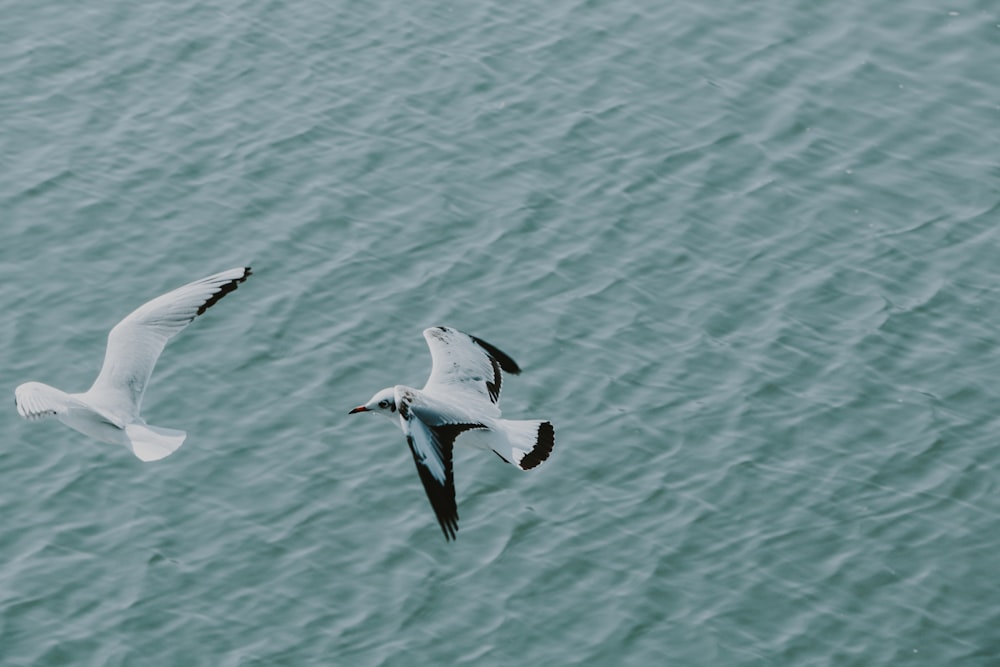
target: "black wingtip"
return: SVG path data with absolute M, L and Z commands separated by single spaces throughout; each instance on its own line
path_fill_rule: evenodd
M 414 459 L 418 473 L 437 520 L 447 541 L 455 540 L 458 529 L 458 515 L 457 506 L 454 495 L 454 483 L 451 460 L 452 450 L 450 444 L 442 448 L 442 462 L 446 471 L 446 480 L 444 485 L 434 478 L 426 466 L 422 463 L 412 436 L 407 433 L 406 440 Z M 401 412 L 406 403 L 401 404 Z
M 244 282 L 252 274 L 251 267 L 246 266 L 241 277 L 234 278 L 220 286 L 219 290 L 201 305 L 196 312 L 196 316 L 200 316 L 208 309 L 214 305 L 225 296 L 236 289 L 239 284 Z
M 457 536 L 456 534 L 458 529 L 457 522 L 457 516 L 456 520 L 450 523 L 446 523 L 443 521 L 440 523 L 446 542 L 456 541 Z
M 440 503 L 436 500 L 431 500 L 436 516 L 444 534 L 446 541 L 453 541 L 457 539 L 458 525 L 459 516 L 454 498 L 452 498 L 450 503 Z M 481 423 L 459 423 L 457 424 L 443 424 L 432 429 L 435 436 L 449 453 L 450 458 L 455 439 L 464 432 L 469 430 L 483 428 Z M 453 477 L 449 461 L 448 465 L 449 477 Z M 448 484 L 453 487 L 454 483 L 452 478 Z
M 516 362 L 508 355 L 491 344 L 475 336 L 470 336 L 474 342 L 484 349 L 489 355 L 499 363 L 502 370 L 508 373 L 516 375 L 520 374 L 521 370 Z
M 457 508 L 452 508 L 452 511 L 447 513 L 443 512 L 438 512 L 439 508 L 434 506 L 436 517 L 447 542 L 456 540 L 458 528 L 458 518 Z

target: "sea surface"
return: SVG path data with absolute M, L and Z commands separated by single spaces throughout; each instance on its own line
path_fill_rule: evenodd
M 635 0 L 470 1 L 110 0 L 95 3 L 8 0 L 0 8 L 0 382 L 8 397 L 0 422 L 0 666 L 107 667 L 422 666 L 1000 666 L 1000 6 L 988 0 L 706 3 Z M 431 364 L 421 330 L 442 323 L 469 332 L 508 352 L 524 370 L 504 384 L 504 416 L 552 420 L 557 444 L 545 465 L 525 474 L 480 451 L 456 450 L 459 539 L 443 540 L 399 428 L 383 419 L 346 413 L 386 385 L 422 386 Z M 149 424 L 188 431 L 188 442 L 171 458 L 149 464 L 53 422 L 28 423 L 13 409 L 13 387 L 31 379 L 82 392 L 99 371 L 108 329 L 144 301 L 196 278 L 246 263 L 255 275 L 166 346 L 142 406 Z

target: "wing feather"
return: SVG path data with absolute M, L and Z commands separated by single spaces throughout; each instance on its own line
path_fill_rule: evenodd
M 502 373 L 520 374 L 520 369 L 513 359 L 493 345 L 481 339 L 448 327 L 427 328 L 423 333 L 432 355 L 432 371 L 423 390 L 430 394 L 461 394 L 463 401 L 473 401 L 480 404 L 489 416 L 500 416 L 498 406 L 502 385 Z
M 101 371 L 87 394 L 103 404 L 113 404 L 128 412 L 138 414 L 146 385 L 166 343 L 227 294 L 235 290 L 251 273 L 250 267 L 238 267 L 192 282 L 147 302 L 118 323 L 109 334 L 105 357 Z
M 458 529 L 458 518 L 453 469 L 453 449 L 455 439 L 466 430 L 480 428 L 482 424 L 466 424 L 450 423 L 430 426 L 418 416 L 417 410 L 412 409 L 411 396 L 397 396 L 401 424 L 423 486 L 446 540 L 455 540 Z
M 48 385 L 37 382 L 28 382 L 20 385 L 15 389 L 15 401 L 18 413 L 24 418 L 30 420 L 37 420 L 66 413 L 73 404 L 78 402 L 64 392 Z
M 63 420 L 73 413 L 92 413 L 97 419 L 119 428 L 123 427 L 123 422 L 114 416 L 81 400 L 78 395 L 70 394 L 40 382 L 28 382 L 20 385 L 15 389 L 15 401 L 18 412 L 22 417 L 31 421 L 39 420 L 48 417 L 57 417 Z

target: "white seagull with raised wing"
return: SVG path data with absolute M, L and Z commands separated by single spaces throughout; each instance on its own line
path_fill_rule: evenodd
M 554 444 L 554 430 L 551 422 L 538 420 L 520 421 L 501 419 L 498 405 L 502 382 L 502 371 L 514 374 L 521 373 L 518 365 L 507 355 L 489 343 L 451 328 L 440 326 L 426 329 L 423 333 L 432 354 L 432 372 L 422 390 L 400 385 L 380 390 L 367 403 L 352 409 L 350 413 L 375 412 L 391 418 L 397 414 L 426 492 L 446 539 L 454 540 L 458 529 L 458 519 L 452 463 L 453 445 L 457 443 L 493 451 L 504 461 L 522 470 L 532 469 L 547 459 Z
M 87 392 L 70 394 L 40 382 L 26 382 L 15 389 L 15 401 L 19 414 L 30 421 L 53 416 L 73 429 L 107 443 L 125 445 L 142 461 L 155 461 L 168 456 L 181 446 L 187 435 L 183 431 L 147 425 L 139 414 L 145 388 L 158 358 L 167 342 L 251 275 L 250 267 L 239 267 L 210 276 L 183 286 L 148 302 L 127 316 L 110 331 L 103 366 L 95 382 Z

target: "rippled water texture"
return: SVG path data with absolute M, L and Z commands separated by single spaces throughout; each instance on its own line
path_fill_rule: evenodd
M 7 403 L 0 454 L 0 664 L 41 666 L 522 665 L 993 666 L 1000 660 L 1000 447 L 1000 263 L 1000 13 L 986 0 L 818 3 L 513 2 L 104 2 L 81 5 L 13 0 L 0 23 L 0 372 L 7 390 L 32 379 L 73 391 L 87 388 L 99 368 L 109 327 L 142 302 L 188 280 L 246 262 L 256 274 L 167 346 L 145 399 L 149 423 L 189 431 L 184 448 L 157 465 L 52 423 L 28 424 Z M 550 462 L 524 475 L 481 452 L 458 450 L 455 461 L 461 529 L 456 543 L 443 541 L 398 428 L 347 411 L 387 384 L 422 385 L 431 364 L 420 330 L 447 323 L 491 341 L 525 370 L 505 385 L 505 416 L 553 420 L 558 442 Z

